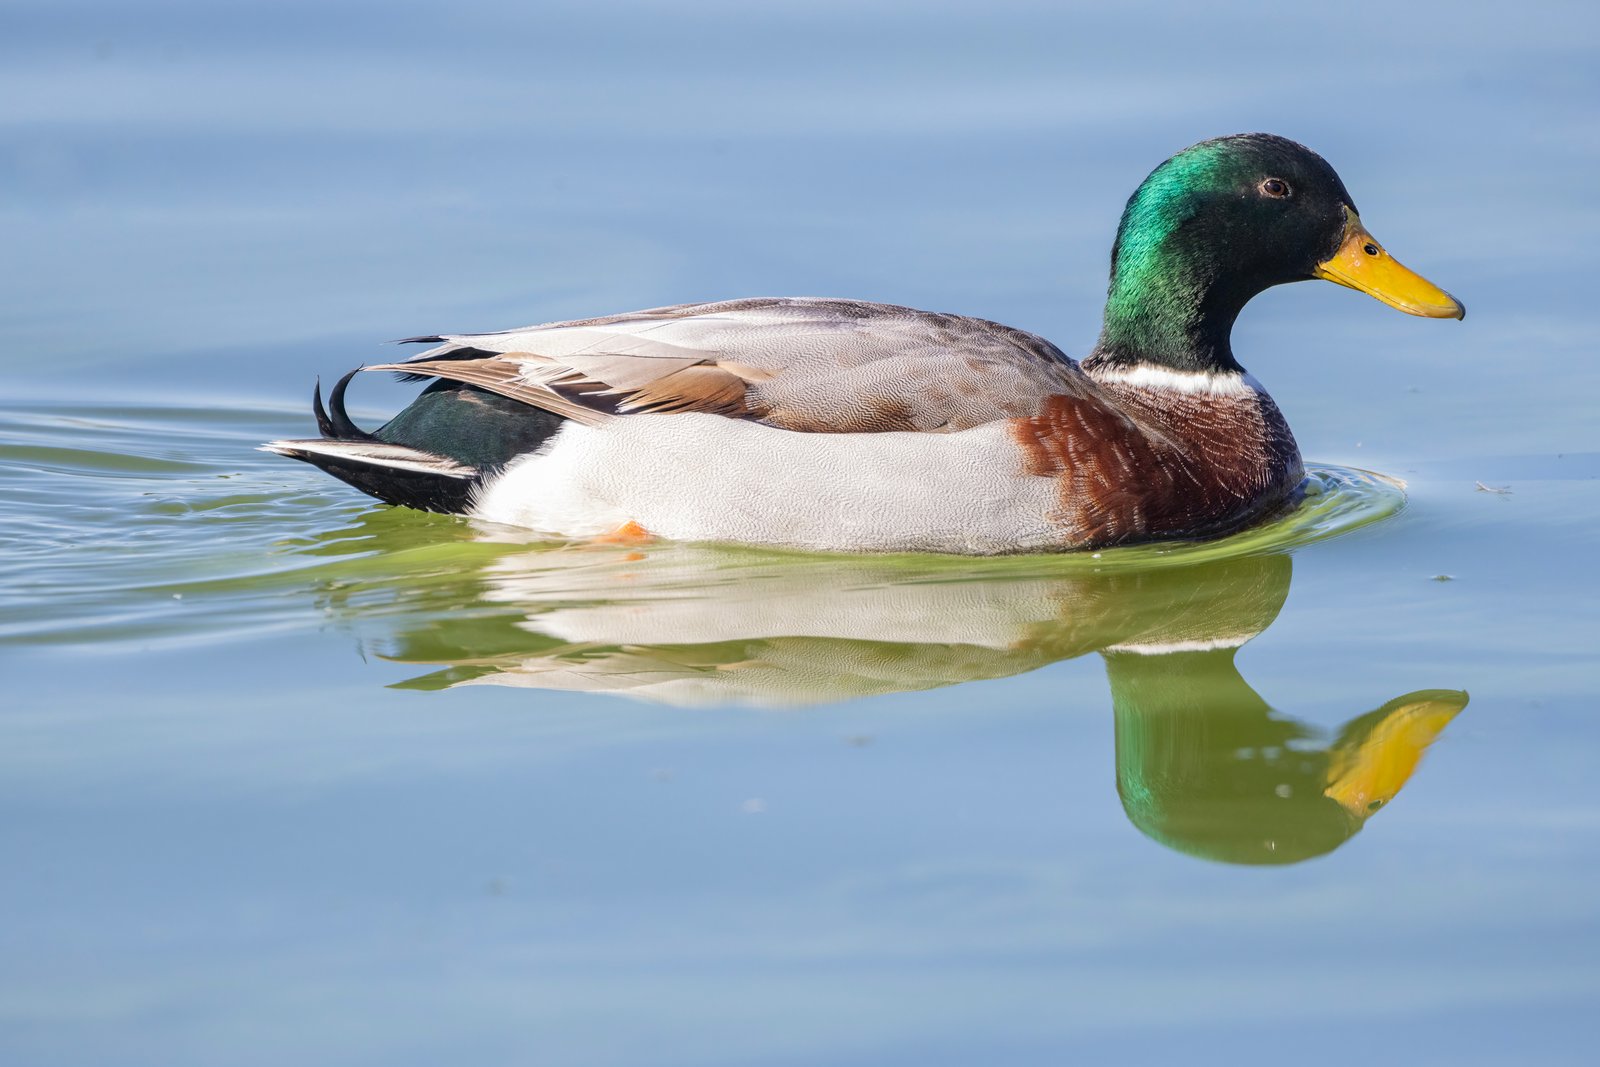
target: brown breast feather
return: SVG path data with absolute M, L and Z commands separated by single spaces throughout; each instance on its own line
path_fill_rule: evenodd
M 1214 536 L 1244 527 L 1283 501 L 1304 477 L 1297 447 L 1277 406 L 1264 394 L 1223 397 L 1106 387 L 1100 397 L 1058 396 L 1050 398 L 1038 415 L 1010 420 L 1011 433 L 1023 451 L 1025 472 L 1059 481 L 1059 520 L 1069 545 L 1099 547 L 1149 540 Z

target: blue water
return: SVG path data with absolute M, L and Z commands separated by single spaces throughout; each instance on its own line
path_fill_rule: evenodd
M 1600 1031 L 1600 811 L 1594 791 L 1600 448 L 1592 289 L 1600 154 L 1600 22 L 1587 5 L 1032 5 L 59 2 L 13 1 L 0 10 L 0 601 L 0 1060 L 8 1064 L 553 1064 L 1588 1063 Z M 1329 490 L 1298 527 L 1215 549 L 1058 561 L 814 560 L 690 546 L 552 547 L 444 518 L 384 509 L 312 469 L 252 451 L 258 441 L 310 433 L 310 383 L 393 354 L 383 340 L 748 294 L 844 295 L 978 315 L 1039 332 L 1079 355 L 1095 338 L 1110 243 L 1124 198 L 1156 162 L 1195 140 L 1253 128 L 1288 134 L 1326 155 L 1387 247 L 1468 304 L 1465 323 L 1414 320 L 1332 285 L 1286 286 L 1254 301 L 1234 335 L 1237 355 L 1271 389 Z M 1159 752 L 1203 763 L 1195 790 L 1303 786 L 1350 729 L 1398 792 L 1331 839 L 1275 828 L 1222 842 L 1160 787 Z M 1406 774 L 1370 715 L 1435 731 Z M 352 409 L 378 420 L 414 387 L 362 380 Z M 1225 830 L 1277 809 L 1263 792 Z

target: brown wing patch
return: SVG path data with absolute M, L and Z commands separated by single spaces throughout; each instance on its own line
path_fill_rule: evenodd
M 376 366 L 367 370 L 398 370 L 466 382 L 592 425 L 611 415 L 638 413 L 705 413 L 743 419 L 762 419 L 767 413 L 767 406 L 749 401 L 748 384 L 759 373 L 735 363 L 726 364 L 693 359 L 631 358 L 626 356 L 580 357 L 559 361 L 535 354 L 516 352 L 475 360 L 435 360 Z
M 719 365 L 700 364 L 684 368 L 629 391 L 614 391 L 621 395 L 616 407 L 619 413 L 646 412 L 696 412 L 717 414 L 739 419 L 756 419 L 765 414 L 766 410 L 749 404 L 747 380 Z
M 366 371 L 395 371 L 425 375 L 468 383 L 574 420 L 585 425 L 599 425 L 608 417 L 605 413 L 580 404 L 544 385 L 526 381 L 519 365 L 496 357 L 475 360 L 454 360 L 420 361 L 365 367 Z

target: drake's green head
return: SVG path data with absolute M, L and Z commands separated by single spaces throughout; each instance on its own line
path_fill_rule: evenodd
M 1401 310 L 1426 317 L 1464 317 L 1464 307 L 1450 295 L 1396 262 L 1362 226 L 1352 199 L 1335 171 L 1317 153 L 1283 137 L 1256 133 L 1208 140 L 1178 153 L 1151 173 L 1127 202 L 1112 253 L 1111 279 L 1101 338 L 1085 366 L 1150 364 L 1180 370 L 1239 371 L 1229 343 L 1232 324 L 1245 303 L 1269 286 L 1321 277 L 1363 291 Z

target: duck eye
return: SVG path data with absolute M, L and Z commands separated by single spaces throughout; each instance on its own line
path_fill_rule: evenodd
M 1291 191 L 1287 182 L 1278 178 L 1268 178 L 1261 182 L 1259 188 L 1263 195 L 1273 198 L 1285 198 L 1289 196 Z

